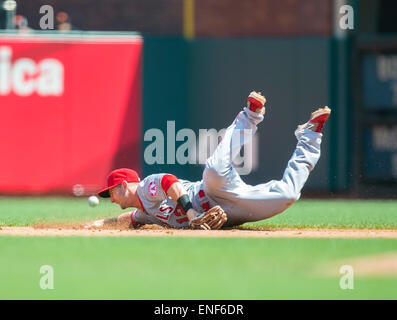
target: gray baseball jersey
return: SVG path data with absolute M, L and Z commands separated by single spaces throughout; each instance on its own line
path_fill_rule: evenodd
M 212 155 L 207 160 L 201 181 L 193 183 L 181 180 L 188 192 L 194 208 L 200 212 L 204 211 L 200 195 L 205 197 L 204 201 L 206 208 L 220 205 L 227 214 L 228 220 L 225 226 L 238 225 L 247 222 L 263 220 L 282 212 L 299 199 L 301 190 L 319 159 L 322 134 L 306 129 L 299 129 L 295 132 L 298 142 L 295 150 L 285 170 L 281 180 L 273 180 L 266 183 L 253 186 L 244 183 L 232 163 L 234 158 L 238 155 L 243 145 L 251 140 L 257 129 L 257 125 L 263 120 L 263 115 L 251 111 L 245 107 L 238 115 L 232 124 L 228 127 L 222 140 Z M 132 218 L 135 222 L 166 225 L 178 228 L 188 227 L 187 217 L 181 213 L 175 201 L 169 198 L 162 189 L 160 182 L 162 175 L 152 175 L 143 180 L 138 186 L 138 193 L 146 212 L 138 210 L 132 214 Z
M 144 209 L 143 211 L 137 210 L 132 213 L 132 221 L 145 224 L 158 224 L 164 226 L 170 226 L 176 228 L 183 228 L 188 227 L 189 221 L 185 213 L 175 200 L 167 195 L 162 186 L 162 180 L 165 174 L 154 174 L 147 177 L 140 182 L 137 189 L 137 192 L 141 205 Z M 202 181 L 193 183 L 186 180 L 179 179 L 187 192 L 189 197 L 192 202 L 193 208 L 198 212 L 203 212 L 209 209 L 209 198 L 204 194 Z

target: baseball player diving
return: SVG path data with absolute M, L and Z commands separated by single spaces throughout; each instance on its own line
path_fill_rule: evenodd
M 114 218 L 97 220 L 84 227 L 101 227 L 109 224 L 126 225 L 136 228 L 146 224 L 155 224 L 167 227 L 201 229 L 208 230 L 229 227 L 269 218 L 284 211 L 300 198 L 301 191 L 311 172 L 319 159 L 322 136 L 321 129 L 332 111 L 327 107 L 320 108 L 312 113 L 308 122 L 298 127 L 295 132 L 298 143 L 292 156 L 288 163 L 281 180 L 274 180 L 254 186 L 246 184 L 241 178 L 232 164 L 233 160 L 239 153 L 242 146 L 251 140 L 257 129 L 257 125 L 264 119 L 266 98 L 259 92 L 252 91 L 249 96 L 247 104 L 227 129 L 223 138 L 212 155 L 207 160 L 201 181 L 193 182 L 183 180 L 171 174 L 153 174 L 141 180 L 134 170 L 122 168 L 113 171 L 108 175 L 107 187 L 98 193 L 100 197 L 109 198 L 123 209 L 132 207 L 134 210 Z

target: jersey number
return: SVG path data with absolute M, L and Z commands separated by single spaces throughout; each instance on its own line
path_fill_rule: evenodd
M 176 219 L 177 222 L 181 224 L 182 223 L 189 221 L 189 220 L 186 216 L 186 214 L 180 205 L 177 205 L 174 211 L 175 216 L 179 216 L 177 217 L 183 216 L 183 218 Z
M 168 220 L 169 218 L 169 214 L 173 212 L 177 217 L 182 217 L 178 219 L 175 220 L 180 224 L 188 221 L 188 218 L 186 217 L 186 213 L 185 213 L 180 205 L 177 205 L 174 211 L 173 207 L 164 205 L 159 208 L 159 210 L 167 215 L 166 217 L 158 215 L 157 216 L 157 217 L 162 219 L 163 220 Z

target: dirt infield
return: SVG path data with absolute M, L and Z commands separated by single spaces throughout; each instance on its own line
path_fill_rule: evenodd
M 102 229 L 85 229 L 77 225 L 39 225 L 32 227 L 0 227 L 0 235 L 25 236 L 125 236 L 129 237 L 144 236 L 160 237 L 165 236 L 192 237 L 246 237 L 265 238 L 284 237 L 307 238 L 386 238 L 397 239 L 397 230 L 354 229 L 280 229 L 258 230 L 236 229 L 205 231 L 204 230 L 166 229 L 159 227 L 146 227 L 138 230 L 130 229 L 116 229 L 112 228 Z

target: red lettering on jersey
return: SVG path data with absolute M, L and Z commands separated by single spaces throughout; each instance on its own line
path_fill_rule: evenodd
M 186 217 L 183 218 L 177 219 L 176 220 L 177 222 L 181 224 L 190 220 Z
M 168 221 L 169 217 L 169 216 L 164 217 L 159 215 L 156 215 L 156 217 L 161 219 L 164 220 Z
M 177 205 L 174 212 L 175 216 L 179 216 L 186 215 L 186 214 L 180 205 Z
M 171 214 L 173 210 L 173 207 L 169 206 L 165 204 L 164 204 L 159 207 L 159 211 L 164 212 L 167 214 Z

